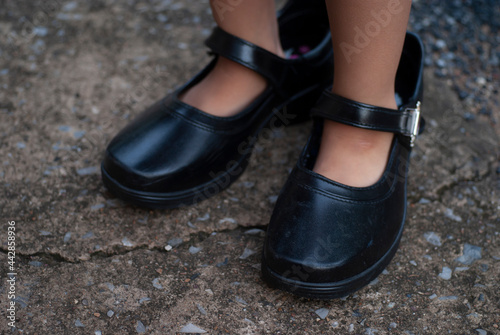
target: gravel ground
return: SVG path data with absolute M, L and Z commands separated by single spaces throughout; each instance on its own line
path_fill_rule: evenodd
M 267 287 L 260 278 L 260 254 L 266 226 L 276 198 L 307 137 L 310 123 L 279 130 L 259 141 L 247 171 L 232 187 L 216 196 L 193 207 L 176 210 L 151 211 L 127 205 L 116 199 L 102 186 L 98 168 L 104 148 L 114 134 L 151 103 L 192 76 L 209 58 L 202 43 L 213 27 L 207 1 L 174 0 L 3 1 L 0 7 L 0 209 L 2 215 L 0 251 L 0 334 L 172 334 L 183 333 L 236 334 L 500 334 L 500 264 L 500 170 L 499 45 L 500 7 L 494 0 L 462 1 L 415 0 L 409 28 L 421 34 L 427 50 L 423 112 L 427 120 L 427 130 L 419 139 L 412 156 L 406 229 L 398 252 L 384 273 L 367 287 L 350 296 L 332 301 L 301 299 Z M 14 220 L 16 229 L 16 328 L 8 326 L 8 266 L 7 225 Z

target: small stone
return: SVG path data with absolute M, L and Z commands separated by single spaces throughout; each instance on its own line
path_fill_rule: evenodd
M 219 219 L 219 224 L 229 223 L 231 224 L 235 224 L 237 223 L 235 219 L 231 218 L 224 218 L 220 220 Z
M 481 335 L 487 335 L 487 332 L 485 330 L 481 329 L 476 329 L 476 333 L 477 332 Z
M 439 277 L 445 280 L 447 280 L 451 279 L 452 274 L 452 270 L 448 267 L 444 267 L 443 266 L 442 271 L 439 275 Z
M 174 248 L 170 245 L 168 245 L 163 248 L 167 251 L 173 250 L 171 249 Z
M 146 331 L 146 329 L 144 325 L 141 321 L 138 321 L 137 324 L 136 329 L 137 333 L 145 333 Z
M 452 300 L 456 300 L 459 298 L 456 296 L 444 296 L 442 297 L 441 297 L 437 300 L 445 301 Z
M 92 238 L 94 235 L 95 234 L 91 231 L 81 236 L 83 237 L 80 238 L 85 239 Z
M 423 235 L 427 242 L 428 242 L 435 246 L 439 246 L 438 247 L 442 245 L 440 237 L 434 232 L 427 232 Z
M 172 238 L 174 239 L 170 239 L 167 243 L 173 247 L 176 247 L 183 243 L 183 239 L 181 238 Z
M 97 335 L 102 335 L 102 332 L 99 330 L 97 330 L 97 332 L 96 330 L 94 334 Z
M 254 182 L 250 182 L 246 181 L 248 182 L 243 182 L 242 185 L 246 188 L 251 188 L 255 186 L 255 183 Z
M 334 328 L 340 327 L 338 326 L 340 325 L 339 322 L 335 321 L 333 322 L 332 322 L 331 326 Z
M 462 218 L 459 216 L 454 214 L 452 209 L 448 208 L 446 208 L 444 215 L 448 218 L 455 221 L 460 222 L 462 221 Z
M 414 260 L 410 260 L 410 262 L 409 263 L 414 266 L 417 266 L 417 264 Z
M 127 247 L 132 247 L 135 245 L 126 237 L 125 236 L 122 240 L 122 244 Z
M 379 332 L 378 331 L 378 330 L 370 328 L 366 328 L 365 333 L 367 335 L 373 335 Z
M 206 292 L 210 295 L 212 295 L 210 296 L 214 295 L 213 291 L 210 289 L 206 289 L 205 292 Z
M 444 40 L 440 39 L 438 40 L 437 40 L 435 44 L 437 48 L 442 49 L 444 49 L 446 46 L 446 42 Z
M 476 261 L 482 258 L 481 252 L 483 248 L 466 243 L 464 244 L 463 255 L 454 260 L 465 265 L 470 265 Z
M 396 328 L 397 328 L 397 324 L 395 322 L 391 322 L 393 323 L 390 323 L 389 327 L 393 329 Z
M 108 317 L 112 317 L 114 315 L 114 311 L 110 310 L 108 310 L 107 315 Z
M 392 308 L 396 305 L 395 304 L 394 302 L 390 302 L 388 305 L 388 308 Z
M 152 299 L 148 297 L 143 297 L 139 299 L 139 304 L 141 304 L 147 301 L 149 301 Z
M 486 79 L 483 77 L 477 77 L 476 79 L 476 83 L 479 85 L 485 85 L 486 83 Z
M 65 243 L 69 242 L 69 241 L 71 238 L 71 232 L 67 232 L 64 236 L 63 241 Z
M 199 247 L 190 246 L 189 248 L 189 252 L 192 254 L 195 254 L 199 252 L 200 250 L 201 252 L 201 248 Z
M 433 295 L 429 296 L 429 299 L 433 300 L 433 299 L 437 298 L 437 295 L 435 294 L 431 294 Z
M 265 231 L 261 229 L 255 228 L 245 231 L 244 235 L 245 234 L 252 235 L 264 235 L 265 233 Z
M 469 270 L 469 267 L 456 267 L 454 271 L 457 272 L 459 272 Z
M 206 331 L 191 323 L 188 323 L 187 325 L 183 327 L 180 331 L 182 333 L 206 333 Z
M 106 282 L 105 284 L 110 291 L 113 292 L 115 288 L 115 287 L 112 283 Z
M 152 282 L 154 287 L 158 289 L 163 289 L 163 287 L 159 282 L 160 278 L 155 278 Z
M 203 315 L 207 315 L 207 313 L 205 309 L 199 304 L 196 304 L 196 306 L 201 314 Z
M 197 221 L 206 221 L 210 218 L 210 214 L 208 213 L 207 212 L 204 216 L 200 217 L 197 218 Z
M 82 328 L 85 327 L 83 323 L 78 319 L 75 321 L 75 326 L 78 327 Z
M 43 266 L 43 263 L 42 263 L 38 261 L 30 261 L 28 264 L 32 266 L 39 267 Z
M 248 303 L 244 300 L 241 298 L 237 296 L 235 296 L 235 301 L 244 305 L 248 305 Z
M 268 199 L 269 201 L 272 205 L 275 204 L 278 198 L 278 196 L 276 195 L 272 195 L 274 196 L 269 196 Z
M 242 254 L 239 258 L 240 259 L 245 259 L 256 253 L 257 252 L 248 248 L 245 248 Z
M 250 324 L 254 325 L 254 322 L 248 319 L 249 318 L 244 318 L 244 320 L 242 320 Z
M 370 282 L 369 285 L 372 286 L 378 284 L 379 280 L 380 279 L 376 278 Z
M 324 320 L 328 315 L 330 310 L 325 308 L 319 308 L 321 309 L 317 309 L 315 312 L 320 318 Z
M 91 208 L 92 211 L 101 209 L 105 207 L 105 204 L 103 203 L 97 203 L 99 204 L 92 205 Z
M 228 258 L 226 257 L 223 262 L 218 263 L 217 262 L 216 267 L 220 267 L 224 266 L 228 264 Z
M 94 174 L 98 173 L 99 169 L 99 167 L 97 166 L 90 166 L 92 167 L 88 167 L 79 169 L 76 171 L 78 175 L 83 176 Z
M 88 300 L 87 299 L 83 299 L 82 301 L 82 305 L 84 306 L 88 306 Z
M 16 144 L 17 148 L 22 149 L 24 149 L 26 146 L 27 145 L 23 142 L 17 142 Z
M 51 235 L 51 232 L 43 230 L 41 230 L 39 231 L 41 236 L 47 236 Z

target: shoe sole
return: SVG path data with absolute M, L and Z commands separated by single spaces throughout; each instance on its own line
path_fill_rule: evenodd
M 380 275 L 389 264 L 395 255 L 398 249 L 404 226 L 404 217 L 403 224 L 396 240 L 386 254 L 376 263 L 369 268 L 357 275 L 338 282 L 322 283 L 309 283 L 284 277 L 271 270 L 266 264 L 265 256 L 262 257 L 262 264 L 261 268 L 262 274 L 262 278 L 270 287 L 282 290 L 293 294 L 302 297 L 323 300 L 327 300 L 345 297 L 352 293 L 357 291 L 367 285 Z
M 123 185 L 111 177 L 101 163 L 101 172 L 103 183 L 109 191 L 127 202 L 137 206 L 158 209 L 170 209 L 192 205 L 216 195 L 228 187 L 241 176 L 248 164 L 255 143 L 259 135 L 264 128 L 275 127 L 278 121 L 282 126 L 286 126 L 300 123 L 309 119 L 308 114 L 304 113 L 304 110 L 308 110 L 314 105 L 327 84 L 314 86 L 297 94 L 287 101 L 272 109 L 279 111 L 286 109 L 287 115 L 296 115 L 291 119 L 289 124 L 285 124 L 277 117 L 275 112 L 271 113 L 252 136 L 249 146 L 250 150 L 244 155 L 240 159 L 231 170 L 227 170 L 220 174 L 217 179 L 214 179 L 204 184 L 183 191 L 162 193 L 140 191 L 129 188 Z

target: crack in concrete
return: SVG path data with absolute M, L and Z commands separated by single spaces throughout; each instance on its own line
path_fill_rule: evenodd
M 164 247 L 156 246 L 151 246 L 147 244 L 142 244 L 129 248 L 117 245 L 113 245 L 104 250 L 99 250 L 88 254 L 90 258 L 86 259 L 79 259 L 76 257 L 73 259 L 56 252 L 52 253 L 51 252 L 39 251 L 32 253 L 24 253 L 16 251 L 16 257 L 20 257 L 24 261 L 29 262 L 31 257 L 40 257 L 49 261 L 49 263 L 59 263 L 80 264 L 86 262 L 118 256 L 126 255 L 132 252 L 140 250 L 146 250 L 157 251 L 163 253 L 170 253 Z M 201 243 L 210 237 L 213 233 L 200 232 L 196 233 L 190 234 L 190 239 L 179 244 L 174 248 L 178 248 L 187 245 L 191 245 L 195 243 Z M 246 231 L 253 229 L 261 229 L 265 231 L 268 225 L 257 225 L 255 226 L 239 226 L 233 229 L 226 229 L 214 232 L 218 234 L 231 233 L 239 230 L 242 234 Z M 0 252 L 7 255 L 9 251 L 0 247 Z

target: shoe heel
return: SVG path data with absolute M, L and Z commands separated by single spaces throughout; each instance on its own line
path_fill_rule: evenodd
M 310 117 L 309 113 L 311 108 L 315 105 L 321 94 L 323 92 L 324 86 L 319 87 L 321 88 L 316 88 L 310 91 L 291 101 L 286 105 L 279 111 L 283 117 L 280 119 L 285 126 L 293 125 L 302 123 L 308 121 Z

